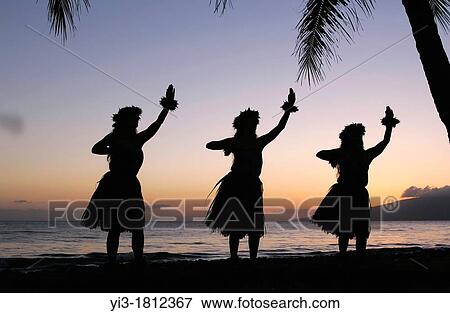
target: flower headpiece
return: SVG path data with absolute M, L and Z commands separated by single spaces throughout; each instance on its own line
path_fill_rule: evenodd
M 249 107 L 247 110 L 243 111 L 240 112 L 239 116 L 236 117 L 233 122 L 233 126 L 236 130 L 240 129 L 244 126 L 249 124 L 258 125 L 259 123 L 260 115 L 259 117 L 259 112 L 255 110 L 251 110 Z
M 114 122 L 113 127 L 120 123 L 124 121 L 130 120 L 132 118 L 139 118 L 142 113 L 142 109 L 138 107 L 134 106 L 128 106 L 119 109 L 118 113 L 114 114 L 113 113 L 112 119 Z
M 347 140 L 353 138 L 361 137 L 365 135 L 365 128 L 363 124 L 359 123 L 353 123 L 351 124 L 346 126 L 341 132 L 339 136 L 339 137 L 342 141 Z

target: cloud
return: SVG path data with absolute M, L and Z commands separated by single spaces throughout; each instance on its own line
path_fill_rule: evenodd
M 19 200 L 15 200 L 14 203 L 31 203 L 27 200 L 23 199 L 17 199 Z
M 450 197 L 450 186 L 446 185 L 448 186 L 438 187 L 433 187 L 427 186 L 423 188 L 412 186 L 408 188 L 403 192 L 402 197 L 412 197 L 416 198 L 427 197 Z
M 10 114 L 0 113 L 0 129 L 3 129 L 13 134 L 19 134 L 23 132 L 24 126 L 24 122 L 22 117 L 18 115 L 14 114 Z

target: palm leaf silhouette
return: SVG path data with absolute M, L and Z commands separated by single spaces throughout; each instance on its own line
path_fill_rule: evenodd
M 90 7 L 90 0 L 48 0 L 48 19 L 51 24 L 51 29 L 56 36 L 60 36 L 64 42 L 67 40 L 67 36 L 68 32 L 74 32 L 76 29 L 75 21 L 75 17 L 79 18 L 83 5 L 88 11 Z
M 305 7 L 301 18 L 296 27 L 298 32 L 294 53 L 298 59 L 299 70 L 297 79 L 303 82 L 307 80 L 309 84 L 316 84 L 325 78 L 324 67 L 340 60 L 337 50 L 339 43 L 342 39 L 350 43 L 352 42 L 352 34 L 361 29 L 360 15 L 370 16 L 374 7 L 374 0 L 308 0 Z
M 450 29 L 450 0 L 429 0 L 430 5 L 436 20 L 443 28 L 447 33 Z
M 214 8 L 214 12 L 218 14 L 219 10 L 222 15 L 228 7 L 229 5 L 231 8 L 232 4 L 231 0 L 215 0 Z M 210 0 L 210 5 L 212 4 L 212 0 Z
M 330 67 L 333 62 L 337 62 L 341 60 L 337 51 L 340 41 L 343 39 L 349 43 L 353 42 L 352 35 L 356 32 L 361 29 L 361 16 L 371 16 L 374 8 L 375 0 L 308 0 L 303 11 L 303 15 L 297 25 L 298 33 L 294 53 L 297 57 L 299 67 L 297 80 L 302 82 L 307 81 L 309 85 L 313 84 L 317 84 L 325 79 L 325 67 Z M 428 0 L 436 20 L 447 32 L 450 28 L 450 0 Z

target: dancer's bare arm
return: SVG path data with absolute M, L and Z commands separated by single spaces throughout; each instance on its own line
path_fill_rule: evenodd
M 284 130 L 286 126 L 291 113 L 297 112 L 298 108 L 295 105 L 296 97 L 295 93 L 292 88 L 289 91 L 288 100 L 284 103 L 282 107 L 284 111 L 284 113 L 279 122 L 271 131 L 264 135 L 258 138 L 259 144 L 264 147 L 275 139 Z
M 370 160 L 371 161 L 380 155 L 385 149 L 389 143 L 390 142 L 393 128 L 397 125 L 400 121 L 394 117 L 394 113 L 392 109 L 388 106 L 387 105 L 385 113 L 385 116 L 382 120 L 382 124 L 386 127 L 384 135 L 383 140 L 378 143 L 378 144 L 371 148 L 366 150 L 367 155 Z
M 141 143 L 144 144 L 149 140 L 157 133 L 167 116 L 169 111 L 166 109 L 162 109 L 157 119 L 146 129 L 142 131 L 138 134 L 138 137 Z
M 93 146 L 91 150 L 93 154 L 102 155 L 108 155 L 110 152 L 111 136 L 113 135 L 109 134 L 102 139 Z
M 233 138 L 227 138 L 222 140 L 216 141 L 212 141 L 206 144 L 206 148 L 212 150 L 223 150 L 228 149 L 231 147 L 233 140 Z

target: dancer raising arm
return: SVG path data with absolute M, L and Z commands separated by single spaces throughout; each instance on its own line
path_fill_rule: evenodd
M 103 230 L 108 232 L 107 241 L 107 255 L 110 263 L 115 263 L 119 244 L 119 239 L 121 232 L 128 231 L 132 232 L 132 247 L 136 263 L 143 263 L 144 234 L 143 229 L 145 225 L 145 207 L 140 184 L 137 175 L 144 161 L 143 145 L 157 133 L 170 110 L 175 110 L 178 104 L 175 98 L 175 89 L 171 84 L 166 91 L 166 96 L 162 98 L 160 102 L 163 108 L 157 119 L 145 130 L 137 133 L 137 129 L 142 111 L 140 108 L 134 106 L 121 108 L 113 117 L 113 130 L 93 146 L 92 153 L 100 155 L 108 155 L 109 170 L 100 181 L 82 218 L 82 224 L 87 227 L 94 228 L 98 226 Z
M 399 123 L 390 107 L 386 107 L 385 117 L 382 119 L 382 123 L 386 128 L 383 140 L 374 147 L 364 150 L 363 138 L 366 128 L 361 124 L 349 124 L 340 134 L 341 144 L 340 148 L 329 150 L 323 150 L 317 153 L 317 157 L 330 163 L 333 168 L 337 168 L 338 174 L 337 183 L 332 186 L 312 217 L 312 221 L 322 228 L 325 232 L 334 234 L 338 237 L 339 251 L 345 254 L 350 239 L 356 237 L 356 251 L 361 254 L 365 252 L 370 230 L 370 206 L 369 195 L 366 187 L 368 183 L 368 172 L 371 162 L 382 153 L 390 141 L 393 128 Z
M 205 146 L 212 150 L 223 150 L 226 156 L 233 154 L 234 158 L 230 172 L 221 179 L 217 185 L 220 185 L 216 195 L 210 206 L 206 219 L 207 226 L 214 230 L 220 231 L 222 235 L 229 237 L 230 257 L 235 260 L 238 256 L 239 241 L 247 235 L 251 259 L 256 259 L 258 251 L 260 239 L 264 234 L 263 190 L 260 178 L 263 162 L 262 153 L 264 148 L 279 135 L 286 125 L 291 113 L 298 111 L 295 102 L 295 92 L 291 89 L 287 100 L 282 106 L 284 113 L 277 126 L 268 133 L 260 137 L 256 136 L 256 130 L 259 123 L 259 112 L 249 109 L 242 112 L 234 119 L 233 126 L 236 131 L 233 137 L 210 142 Z

